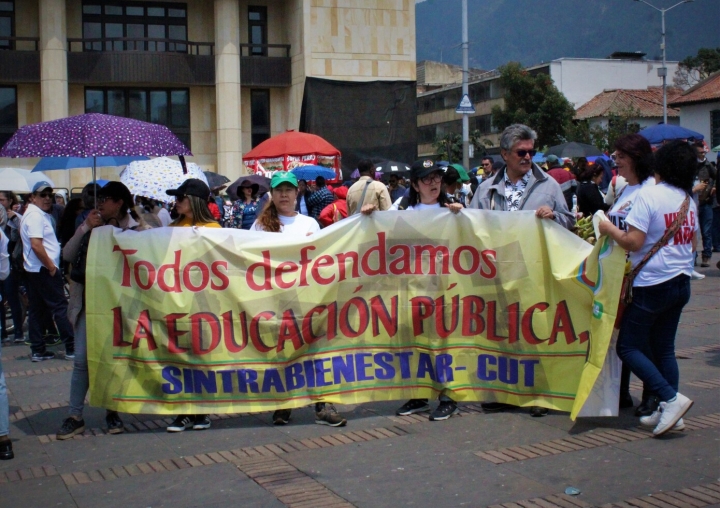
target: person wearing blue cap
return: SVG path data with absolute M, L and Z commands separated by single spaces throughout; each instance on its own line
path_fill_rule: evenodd
M 51 184 L 45 181 L 39 181 L 32 188 L 32 203 L 28 205 L 22 220 L 20 230 L 23 247 L 24 266 L 26 275 L 29 305 L 28 309 L 29 339 L 32 351 L 31 360 L 37 362 L 55 358 L 54 352 L 47 351 L 42 332 L 43 315 L 50 312 L 65 346 L 65 359 L 74 360 L 74 333 L 67 314 L 68 304 L 64 290 L 64 280 L 60 268 L 60 258 L 61 250 L 50 215 L 54 201 L 54 193 Z

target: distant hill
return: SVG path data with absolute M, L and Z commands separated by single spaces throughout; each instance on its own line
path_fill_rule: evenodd
M 647 53 L 647 58 L 660 60 L 661 16 L 659 12 L 642 3 L 629 0 L 468 0 L 468 18 L 470 49 L 470 66 L 490 70 L 510 61 L 518 61 L 527 66 L 563 57 L 605 58 L 615 51 L 641 51 Z M 441 60 L 446 63 L 461 64 L 462 60 L 460 47 L 453 48 L 461 43 L 461 0 L 425 0 L 416 5 L 417 60 Z M 681 5 L 666 13 L 667 60 L 680 60 L 696 53 L 700 47 L 720 47 L 720 0 L 693 0 L 695 2 Z M 669 7 L 679 0 L 648 0 L 657 7 Z

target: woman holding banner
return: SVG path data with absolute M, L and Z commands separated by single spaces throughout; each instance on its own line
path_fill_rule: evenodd
M 628 134 L 622 136 L 615 141 L 612 157 L 618 171 L 618 175 L 628 182 L 616 194 L 614 203 L 607 214 L 609 218 L 616 227 L 623 231 L 627 231 L 626 218 L 631 209 L 640 189 L 650 185 L 655 185 L 655 181 L 651 167 L 652 157 L 652 150 L 649 141 L 639 134 Z M 628 408 L 633 407 L 633 401 L 629 391 L 630 373 L 629 367 L 623 363 L 621 374 L 620 389 L 620 408 Z M 657 409 L 659 401 L 655 395 L 644 387 L 641 403 L 636 410 L 636 416 L 649 416 Z
M 391 206 L 389 210 L 423 210 L 434 209 L 440 212 L 444 207 L 457 215 L 463 208 L 462 203 L 451 203 L 444 186 L 443 181 L 444 172 L 431 160 L 417 160 L 411 167 L 410 174 L 410 187 L 409 196 L 400 198 Z M 429 416 L 429 421 L 443 421 L 448 419 L 459 412 L 457 404 L 449 397 L 441 392 L 439 399 L 439 405 Z M 405 416 L 431 410 L 427 399 L 411 399 L 396 411 L 396 415 Z M 378 208 L 373 204 L 362 206 L 361 213 L 369 215 Z
M 200 227 L 221 228 L 220 224 L 215 220 L 208 207 L 210 195 L 210 189 L 204 182 L 198 179 L 192 178 L 184 181 L 177 189 L 166 190 L 167 195 L 175 196 L 176 202 L 175 208 L 179 216 L 168 227 Z M 208 415 L 202 414 L 194 415 L 178 415 L 172 423 L 165 429 L 169 432 L 181 432 L 188 429 L 197 430 L 204 430 L 210 428 L 211 422 Z
M 602 221 L 599 227 L 601 234 L 608 235 L 623 248 L 629 251 L 633 270 L 628 277 L 625 301 L 628 305 L 622 319 L 617 349 L 621 359 L 660 398 L 659 410 L 641 419 L 643 425 L 654 427 L 653 434 L 658 437 L 671 430 L 683 430 L 682 417 L 694 403 L 678 391 L 679 373 L 674 347 L 675 338 L 682 309 L 689 302 L 693 254 L 698 229 L 697 208 L 690 196 L 697 165 L 695 152 L 686 142 L 674 141 L 661 147 L 655 154 L 655 177 L 657 184 L 640 190 L 626 219 L 627 231 L 623 231 L 608 221 Z M 645 352 L 651 350 L 652 360 Z
M 87 251 L 92 228 L 110 224 L 123 230 L 141 230 L 150 229 L 135 212 L 132 196 L 128 188 L 120 182 L 110 182 L 97 191 L 97 209 L 90 212 L 64 247 L 62 252 L 64 261 L 72 263 L 70 293 L 68 308 L 68 317 L 74 329 L 75 337 L 75 356 L 70 391 L 70 416 L 64 420 L 60 430 L 56 434 L 56 440 L 65 440 L 84 432 L 85 426 L 83 416 L 84 402 L 89 386 L 89 377 L 87 355 L 87 336 L 84 288 Z M 106 421 L 109 434 L 118 434 L 124 432 L 124 425 L 116 411 L 106 410 Z
M 285 234 L 294 237 L 303 238 L 320 231 L 318 222 L 311 218 L 296 211 L 295 207 L 298 194 L 298 182 L 296 176 L 292 173 L 278 170 L 271 179 L 270 199 L 250 229 L 252 231 L 261 231 Z M 337 427 L 346 425 L 347 420 L 337 413 L 333 405 L 322 402 L 315 403 L 316 420 L 317 424 Z M 290 422 L 291 409 L 279 409 L 274 412 L 272 418 L 274 425 L 284 425 Z

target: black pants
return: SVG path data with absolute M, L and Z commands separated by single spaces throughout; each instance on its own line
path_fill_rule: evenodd
M 68 304 L 64 290 L 64 282 L 59 269 L 52 277 L 46 268 L 42 267 L 39 272 L 28 272 L 26 276 L 29 305 L 28 314 L 29 337 L 32 353 L 42 353 L 46 350 L 43 335 L 46 316 L 51 316 L 55 323 L 67 351 L 74 352 L 74 332 L 67 316 Z

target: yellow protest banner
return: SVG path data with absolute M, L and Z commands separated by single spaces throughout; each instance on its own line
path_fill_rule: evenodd
M 206 228 L 166 228 L 137 232 L 104 227 L 93 232 L 88 255 L 86 297 L 91 404 L 130 413 L 237 413 L 296 407 L 319 401 L 350 403 L 437 397 L 442 391 L 456 401 L 499 401 L 521 406 L 536 405 L 578 414 L 602 367 L 615 318 L 626 255 L 604 239 L 593 247 L 551 221 L 536 219 L 532 212 L 501 213 L 466 209 L 458 214 L 432 211 L 388 212 L 352 217 L 307 238 L 294 239 L 282 234 Z

